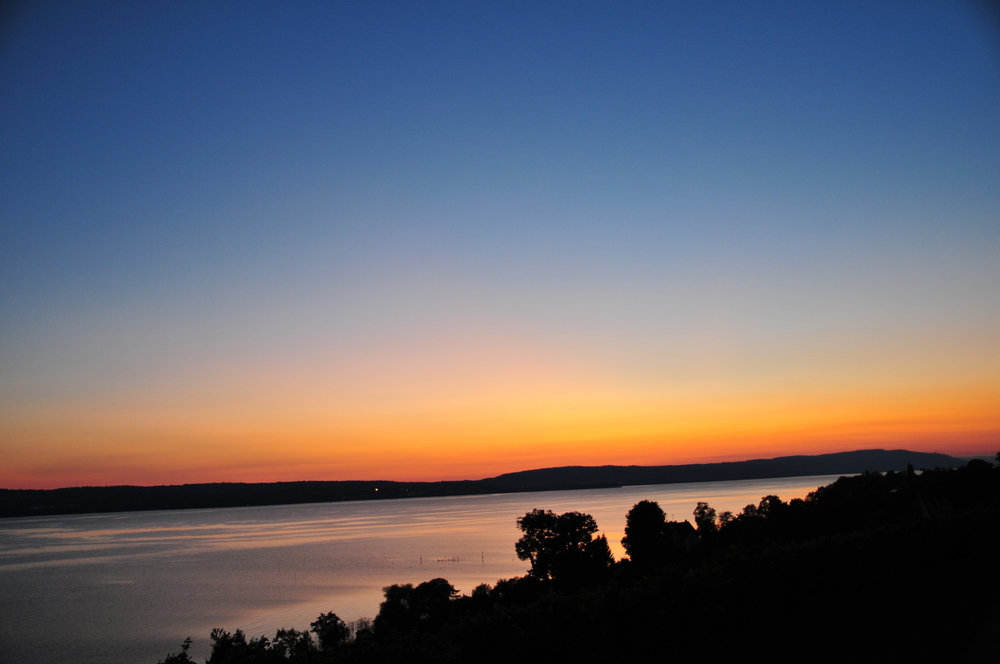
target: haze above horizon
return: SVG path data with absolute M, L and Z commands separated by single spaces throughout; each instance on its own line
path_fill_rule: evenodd
M 433 480 L 479 478 L 530 468 L 575 465 L 666 465 L 881 448 L 992 456 L 1000 443 L 1000 19 L 983 3 L 714 3 L 710 6 L 645 3 L 221 3 L 25 2 L 0 12 L 0 443 L 0 488 L 365 479 Z

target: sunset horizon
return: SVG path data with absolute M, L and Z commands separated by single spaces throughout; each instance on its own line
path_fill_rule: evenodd
M 584 3 L 567 12 L 559 3 L 493 5 L 308 3 L 301 5 L 76 4 L 52 11 L 29 1 L 4 10 L 0 49 L 0 192 L 3 238 L 0 251 L 0 488 L 32 489 L 95 485 L 371 479 L 422 481 L 483 478 L 520 470 L 567 465 L 665 465 L 884 448 L 987 457 L 1000 448 L 1000 34 L 996 15 L 980 3 L 690 6 Z
M 453 464 L 460 469 L 452 473 L 420 476 L 408 474 L 406 470 L 368 472 L 364 470 L 336 475 L 313 471 L 243 471 L 239 469 L 225 473 L 178 471 L 159 471 L 148 481 L 137 481 L 144 477 L 144 470 L 128 469 L 125 473 L 102 475 L 110 480 L 73 484 L 56 480 L 31 486 L 0 486 L 3 489 L 26 490 L 47 490 L 67 488 L 114 486 L 135 486 L 144 487 L 228 483 L 258 484 L 296 482 L 341 482 L 348 481 L 412 483 L 470 481 L 477 481 L 514 473 L 549 468 L 618 466 L 622 467 L 635 466 L 647 467 L 731 463 L 799 456 L 818 456 L 844 453 L 885 450 L 943 454 L 959 459 L 975 458 L 992 459 L 996 454 L 992 431 L 975 437 L 979 441 L 988 441 L 977 446 L 958 450 L 928 442 L 923 444 L 897 445 L 872 441 L 861 446 L 834 446 L 810 448 L 795 447 L 757 454 L 738 454 L 713 456 L 700 456 L 660 461 L 654 456 L 619 462 L 603 457 L 580 461 L 566 461 L 567 456 L 557 456 L 550 464 L 541 459 L 535 465 L 518 464 L 514 461 L 496 464 L 491 471 L 475 473 L 471 469 L 481 469 L 482 465 L 469 466 L 470 472 L 462 472 L 463 464 Z M 449 464 L 435 463 L 434 469 L 451 468 Z M 115 481 L 115 477 L 125 477 L 128 481 Z

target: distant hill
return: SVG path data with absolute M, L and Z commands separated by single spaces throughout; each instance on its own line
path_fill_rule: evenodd
M 944 454 L 876 449 L 810 456 L 803 455 L 733 462 L 660 466 L 572 466 L 521 471 L 480 480 L 428 482 L 356 481 L 316 481 L 261 483 L 215 483 L 144 487 L 140 486 L 81 487 L 46 490 L 0 489 L 0 518 L 65 514 L 253 506 L 416 497 L 468 495 L 596 488 L 638 485 L 773 478 L 816 475 L 847 475 L 871 471 L 905 470 L 908 463 L 917 469 L 952 468 L 964 465 L 961 460 Z
M 564 488 L 604 486 L 618 486 L 754 479 L 836 474 L 845 475 L 871 471 L 905 470 L 908 463 L 917 468 L 952 468 L 964 465 L 961 460 L 944 454 L 874 449 L 810 456 L 803 455 L 733 462 L 661 466 L 606 466 L 596 467 L 576 466 L 531 470 L 505 474 L 482 482 L 495 482 L 507 491 L 530 491 L 545 490 L 549 485 L 558 484 Z

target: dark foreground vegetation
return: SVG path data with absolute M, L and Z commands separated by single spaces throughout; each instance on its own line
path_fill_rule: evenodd
M 803 455 L 733 462 L 661 466 L 612 466 L 590 467 L 575 466 L 522 471 L 479 480 L 424 482 L 360 481 L 313 481 L 258 483 L 215 483 L 155 486 L 74 487 L 46 490 L 0 489 L 0 518 L 65 514 L 255 506 L 363 500 L 580 489 L 674 483 L 774 478 L 799 476 L 854 474 L 869 470 L 903 470 L 909 463 L 919 468 L 950 468 L 962 465 L 960 460 L 943 454 L 877 449 L 809 456 Z
M 531 564 L 528 575 L 481 586 L 460 597 L 445 579 L 387 587 L 377 618 L 346 625 L 330 612 L 319 617 L 309 632 L 281 629 L 273 639 L 215 630 L 209 663 L 460 662 L 758 661 L 762 660 L 926 662 L 999 661 L 996 626 L 1000 580 L 1000 453 L 997 466 L 977 459 L 960 468 L 861 474 L 818 489 L 805 499 L 787 502 L 768 495 L 737 514 L 717 513 L 709 504 L 699 503 L 694 513 L 697 530 L 688 522 L 668 522 L 656 502 L 640 501 L 625 516 L 625 560 L 615 562 L 592 517 L 574 511 L 560 515 L 536 509 L 517 519 L 523 536 L 515 545 L 518 556 Z M 191 662 L 185 649 L 164 659 L 164 664 Z

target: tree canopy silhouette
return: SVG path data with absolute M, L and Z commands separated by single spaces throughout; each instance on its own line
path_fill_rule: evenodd
M 698 535 L 688 521 L 681 522 L 667 521 L 664 513 L 656 501 L 643 500 L 636 504 L 626 515 L 625 537 L 621 540 L 630 560 L 638 570 L 644 573 L 675 561 L 692 550 L 697 543 Z
M 703 538 L 712 536 L 717 531 L 716 514 L 716 510 L 709 506 L 707 502 L 698 502 L 694 511 L 694 516 L 697 527 L 699 537 Z
M 375 630 L 388 631 L 405 631 L 417 628 L 434 629 L 443 621 L 450 607 L 450 602 L 457 594 L 456 589 L 444 578 L 436 578 L 420 584 L 415 587 L 411 584 L 387 586 L 383 590 L 385 599 L 380 606 L 380 611 L 374 622 Z
M 517 525 L 524 534 L 514 547 L 520 560 L 529 560 L 531 564 L 529 575 L 544 581 L 551 581 L 566 585 L 575 585 L 585 580 L 602 579 L 614 561 L 604 535 L 594 538 L 598 526 L 591 515 L 575 512 L 568 512 L 557 516 L 552 510 L 545 511 L 536 509 L 517 519 Z
M 343 645 L 349 638 L 350 632 L 346 624 L 333 612 L 329 612 L 320 615 L 315 621 L 311 623 L 311 631 L 316 634 L 321 648 L 325 651 L 332 651 Z
M 637 565 L 644 567 L 650 567 L 659 563 L 665 556 L 664 528 L 666 521 L 666 516 L 656 501 L 643 500 L 636 504 L 626 515 L 625 535 L 621 541 L 630 560 Z

